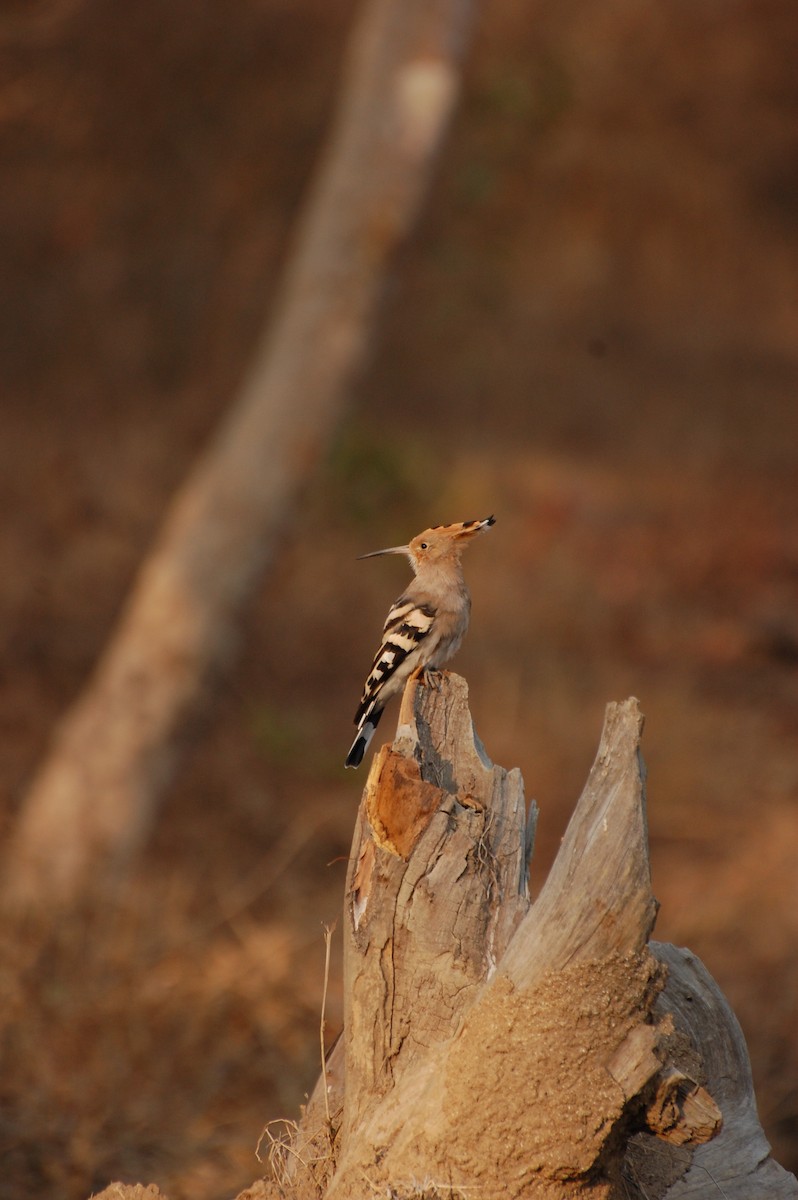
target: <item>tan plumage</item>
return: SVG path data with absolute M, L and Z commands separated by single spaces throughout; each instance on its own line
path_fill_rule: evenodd
M 345 766 L 356 767 L 360 764 L 388 700 L 399 692 L 413 671 L 439 668 L 456 653 L 468 628 L 471 602 L 462 571 L 460 556 L 468 541 L 478 533 L 494 524 L 495 518 L 491 517 L 431 528 L 414 537 L 407 546 L 393 547 L 361 556 L 366 558 L 387 554 L 402 554 L 408 556 L 415 578 L 392 607 L 384 625 L 382 642 L 372 664 L 355 718 L 358 733 L 346 758 Z

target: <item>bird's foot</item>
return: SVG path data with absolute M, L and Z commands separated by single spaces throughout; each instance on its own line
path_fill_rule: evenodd
M 417 678 L 419 683 L 440 694 L 442 690 L 442 681 L 443 673 L 440 669 L 423 666 L 417 669 Z

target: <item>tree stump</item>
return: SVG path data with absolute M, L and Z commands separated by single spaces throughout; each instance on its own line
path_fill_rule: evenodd
M 527 872 L 537 814 L 533 803 L 527 820 L 520 772 L 492 765 L 474 731 L 463 679 L 445 672 L 406 687 L 395 742 L 375 755 L 357 818 L 344 904 L 344 1029 L 290 1142 L 272 1141 L 273 1182 L 248 1194 L 332 1200 L 355 1197 L 505 1197 L 562 1200 L 569 1197 L 716 1200 L 798 1197 L 798 1182 L 773 1161 L 757 1118 L 746 1048 L 739 1027 L 716 985 L 690 952 L 649 942 L 657 907 L 651 890 L 645 809 L 645 772 L 639 749 L 643 722 L 636 699 L 609 705 L 597 756 L 547 881 L 534 904 L 527 897 Z

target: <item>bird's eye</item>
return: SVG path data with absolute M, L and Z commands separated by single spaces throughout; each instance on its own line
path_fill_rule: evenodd
M 420 549 L 422 550 L 426 550 L 428 548 L 428 544 L 426 542 L 422 542 L 420 545 Z

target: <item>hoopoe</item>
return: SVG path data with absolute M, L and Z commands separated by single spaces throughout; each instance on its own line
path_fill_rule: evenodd
M 358 731 L 344 765 L 355 768 L 360 765 L 388 700 L 402 689 L 408 677 L 416 671 L 438 669 L 456 653 L 468 628 L 471 602 L 459 558 L 469 539 L 495 523 L 495 517 L 427 529 L 412 539 L 408 545 L 389 548 L 360 556 L 366 558 L 389 554 L 407 555 L 414 573 L 415 579 L 393 605 L 384 624 L 382 642 L 372 664 L 354 721 Z

